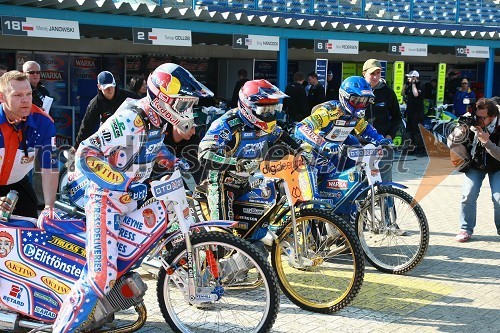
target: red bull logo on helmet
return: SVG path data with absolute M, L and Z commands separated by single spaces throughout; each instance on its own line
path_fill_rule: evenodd
M 181 87 L 179 80 L 175 77 L 168 73 L 162 72 L 158 72 L 155 77 L 154 80 L 154 84 L 159 87 L 160 91 L 167 95 L 169 95 L 178 94 Z

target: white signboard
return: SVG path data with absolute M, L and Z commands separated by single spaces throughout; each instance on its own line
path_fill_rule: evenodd
M 490 56 L 489 47 L 485 46 L 465 46 L 459 45 L 455 47 L 456 51 L 456 56 L 458 57 L 479 58 L 489 58 Z
M 347 54 L 359 54 L 359 41 L 341 40 L 318 40 L 314 39 L 314 53 L 326 53 Z
M 136 44 L 162 45 L 177 46 L 185 46 L 189 47 L 192 46 L 192 40 L 191 31 L 189 30 L 161 29 L 159 28 L 133 28 L 133 43 Z
M 2 34 L 5 35 L 26 36 L 33 37 L 59 38 L 66 39 L 80 39 L 79 24 L 77 21 L 73 21 L 59 20 L 25 17 L 1 16 L 2 30 Z
M 428 49 L 428 45 L 426 44 L 403 43 L 389 43 L 389 55 L 412 56 L 427 56 Z
M 263 50 L 268 51 L 279 51 L 279 37 L 277 36 L 250 35 L 233 34 L 233 49 Z

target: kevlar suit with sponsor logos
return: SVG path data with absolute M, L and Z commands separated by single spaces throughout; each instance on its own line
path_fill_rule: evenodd
M 105 295 L 114 285 L 117 275 L 117 260 L 118 254 L 117 239 L 123 217 L 137 208 L 138 202 L 134 200 L 131 191 L 132 187 L 148 179 L 155 163 L 159 161 L 164 164 L 174 163 L 175 158 L 166 148 L 163 143 L 164 136 L 162 128 L 153 125 L 153 123 L 159 124 L 157 116 L 149 107 L 148 102 L 145 98 L 141 100 L 126 100 L 114 114 L 104 122 L 97 132 L 81 143 L 76 154 L 76 172 L 89 179 L 85 191 L 86 234 L 87 240 L 86 245 L 87 261 L 81 275 L 63 304 L 54 326 L 54 332 L 73 332 L 79 329 L 92 314 L 97 300 Z
M 233 210 L 233 202 L 241 195 L 250 191 L 249 176 L 259 170 L 260 162 L 267 158 L 271 148 L 283 147 L 285 151 L 290 148 L 294 150 L 300 147 L 287 133 L 277 126 L 269 133 L 252 126 L 242 119 L 237 108 L 229 111 L 213 123 L 200 143 L 198 156 L 202 165 L 205 165 L 205 172 L 207 176 L 201 187 L 203 187 L 207 197 L 210 214 L 210 219 L 220 219 L 239 220 Z M 252 239 L 257 240 L 263 237 L 267 233 L 267 228 L 262 227 L 253 234 Z
M 347 169 L 353 166 L 354 161 L 346 159 L 345 154 L 342 154 L 343 149 L 349 146 L 361 145 L 358 137 L 362 140 L 379 144 L 385 140 L 383 136 L 377 133 L 374 127 L 369 124 L 364 118 L 359 118 L 344 110 L 342 104 L 338 101 L 329 101 L 316 106 L 313 110 L 312 114 L 297 124 L 295 130 L 295 137 L 303 142 L 312 146 L 315 150 L 328 159 L 328 161 L 321 162 L 321 155 L 316 162 L 316 167 L 320 176 L 333 172 Z

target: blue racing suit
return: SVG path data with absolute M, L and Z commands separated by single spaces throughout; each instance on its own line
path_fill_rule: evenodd
M 350 166 L 344 165 L 345 161 L 339 159 L 339 153 L 343 146 L 351 146 L 360 144 L 359 140 L 350 133 L 354 130 L 354 134 L 367 141 L 375 142 L 377 144 L 384 143 L 386 140 L 383 136 L 377 133 L 376 129 L 372 126 L 363 118 L 358 118 L 344 111 L 339 101 L 330 101 L 324 103 L 309 116 L 297 124 L 295 130 L 295 137 L 305 143 L 310 145 L 329 159 L 329 166 L 336 166 L 341 170 Z M 331 168 L 322 168 L 321 162 L 316 164 L 320 174 L 332 172 Z
M 300 147 L 294 140 L 277 125 L 272 133 L 267 133 L 256 128 L 247 122 L 245 118 L 239 115 L 239 111 L 235 109 L 229 111 L 213 123 L 200 143 L 198 156 L 201 163 L 206 168 L 208 183 L 207 196 L 211 219 L 225 219 L 234 220 L 232 204 L 240 192 L 248 183 L 248 176 L 259 170 L 260 163 L 264 158 L 269 148 L 279 141 L 284 143 L 294 150 Z
M 117 278 L 117 259 L 118 255 L 117 242 L 120 224 L 123 216 L 137 208 L 137 201 L 132 190 L 142 184 L 150 175 L 154 163 L 161 159 L 162 163 L 173 165 L 175 158 L 165 147 L 163 143 L 164 136 L 162 128 L 155 127 L 149 120 L 147 111 L 152 112 L 148 107 L 146 99 L 138 100 L 127 99 L 120 107 L 115 114 L 106 120 L 97 132 L 81 143 L 76 154 L 76 169 L 89 179 L 89 184 L 85 192 L 86 202 L 85 208 L 87 241 L 86 245 L 87 261 L 80 277 L 65 300 L 54 325 L 53 332 L 72 332 L 78 329 L 84 329 L 86 321 L 93 314 L 96 303 L 112 288 Z

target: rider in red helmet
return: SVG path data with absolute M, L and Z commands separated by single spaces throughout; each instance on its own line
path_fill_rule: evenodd
M 213 94 L 186 70 L 177 64 L 166 63 L 158 67 L 148 78 L 148 89 L 147 96 L 140 100 L 126 100 L 114 114 L 104 122 L 97 132 L 81 143 L 76 154 L 76 172 L 87 181 L 84 197 L 86 217 L 86 264 L 81 274 L 63 304 L 54 325 L 53 333 L 85 331 L 85 323 L 96 318 L 101 312 L 97 304 L 113 287 L 117 277 L 117 258 L 120 253 L 117 242 L 121 221 L 124 216 L 138 207 L 138 203 L 147 196 L 147 187 L 144 183 L 149 177 L 156 162 L 168 168 L 179 162 L 164 146 L 164 131 L 169 123 L 180 133 L 191 133 L 194 122 L 193 107 L 199 99 Z
M 276 124 L 276 112 L 281 110 L 280 100 L 287 96 L 275 86 L 265 80 L 254 80 L 245 82 L 239 93 L 238 108 L 229 111 L 213 123 L 200 143 L 198 158 L 206 167 L 208 183 L 207 197 L 212 219 L 227 219 L 234 220 L 232 205 L 233 200 L 245 189 L 248 182 L 248 176 L 257 170 L 269 147 L 280 141 L 286 143 L 295 150 L 300 146 L 285 132 Z M 267 230 L 263 230 L 264 235 Z

